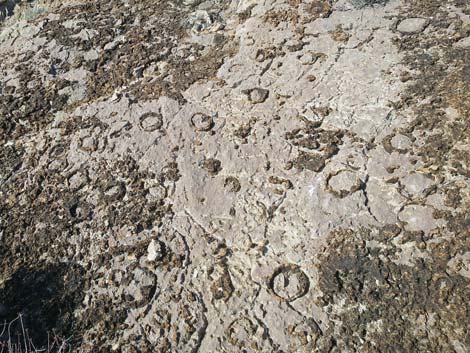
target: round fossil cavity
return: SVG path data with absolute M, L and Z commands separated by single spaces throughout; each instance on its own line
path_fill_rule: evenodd
M 231 323 L 228 329 L 228 335 L 230 343 L 237 346 L 241 346 L 245 345 L 251 341 L 257 329 L 256 325 L 247 317 L 242 317 L 237 319 Z
M 209 158 L 203 160 L 199 163 L 200 167 L 207 171 L 210 175 L 215 175 L 219 173 L 222 168 L 221 166 L 221 162 L 218 160 L 213 158 Z
M 161 185 L 156 185 L 148 188 L 147 200 L 150 201 L 156 201 L 164 199 L 167 195 L 167 191 L 165 187 Z
M 191 124 L 197 132 L 198 131 L 209 131 L 215 126 L 214 121 L 212 117 L 206 114 L 200 113 L 195 113 L 191 118 Z
M 84 220 L 90 215 L 91 211 L 91 209 L 89 205 L 85 202 L 84 202 L 77 200 L 71 200 L 67 206 L 69 214 L 72 218 L 74 218 L 78 220 Z
M 250 89 L 241 91 L 248 96 L 249 101 L 253 104 L 263 103 L 268 97 L 269 95 L 269 90 L 261 88 L 254 88 Z
M 328 179 L 327 184 L 329 191 L 341 198 L 345 197 L 361 189 L 363 182 L 359 177 L 356 172 L 348 170 L 342 170 L 334 174 Z
M 241 187 L 239 180 L 236 177 L 230 176 L 226 178 L 224 182 L 224 187 L 230 192 L 236 193 L 236 192 L 240 191 Z
M 279 297 L 287 301 L 293 301 L 305 295 L 309 289 L 309 280 L 306 274 L 296 265 L 286 265 L 277 269 L 272 276 L 270 286 L 273 292 Z
M 299 59 L 302 65 L 309 65 L 313 64 L 317 61 L 318 57 L 319 56 L 314 55 L 310 52 L 306 52 L 308 53 L 303 54 Z
M 315 344 L 318 340 L 321 335 L 321 330 L 313 318 L 309 318 L 302 322 L 301 322 L 294 326 L 292 328 L 289 332 L 293 339 L 292 346 L 294 348 L 301 348 L 298 346 L 303 346 Z
M 255 60 L 259 62 L 264 62 L 262 61 L 266 60 L 267 54 L 266 56 L 266 51 L 262 49 L 258 49 L 258 51 L 256 53 Z
M 163 118 L 161 113 L 159 112 L 149 112 L 142 115 L 139 120 L 139 125 L 143 130 L 148 132 L 152 132 L 159 129 L 163 126 Z

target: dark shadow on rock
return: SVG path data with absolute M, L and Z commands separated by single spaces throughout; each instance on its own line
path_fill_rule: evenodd
M 41 267 L 37 269 L 21 268 L 12 275 L 0 288 L 0 303 L 2 307 L 0 318 L 1 322 L 11 322 L 21 314 L 24 326 L 37 348 L 46 346 L 48 341 L 48 335 L 56 335 L 64 339 L 71 337 L 73 343 L 78 341 L 77 332 L 74 332 L 75 322 L 73 313 L 77 306 L 83 301 L 84 293 L 83 278 L 84 270 L 81 266 L 73 264 L 56 264 Z M 21 335 L 22 329 L 17 320 L 12 327 L 12 336 Z
M 0 1 L 0 22 L 6 18 L 13 15 L 15 6 L 21 1 L 19 0 L 2 0 L 4 1 Z

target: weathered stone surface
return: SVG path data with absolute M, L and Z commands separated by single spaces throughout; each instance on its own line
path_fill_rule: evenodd
M 427 20 L 424 18 L 407 18 L 399 22 L 397 29 L 397 30 L 402 33 L 408 34 L 413 33 L 417 33 L 423 30 L 427 24 Z
M 0 1 L 0 293 L 0 322 L 10 322 L 21 313 L 32 338 L 42 346 L 51 332 L 70 338 L 71 352 L 464 352 L 470 348 L 467 333 L 469 285 L 469 102 L 468 47 L 470 12 L 464 1 L 336 0 L 292 1 L 213 1 L 133 0 L 63 1 Z M 19 325 L 11 324 L 15 336 L 24 334 Z M 1 335 L 0 346 L 9 338 Z

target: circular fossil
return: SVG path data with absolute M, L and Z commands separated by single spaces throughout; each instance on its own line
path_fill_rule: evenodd
M 228 336 L 230 343 L 236 346 L 244 346 L 248 344 L 256 332 L 256 326 L 248 317 L 242 317 L 237 319 L 231 323 L 228 329 Z
M 269 90 L 257 87 L 258 88 L 247 89 L 249 90 L 245 90 L 241 91 L 248 96 L 248 100 L 253 104 L 263 103 L 268 97 L 269 95 Z
M 291 351 L 298 351 L 303 346 L 308 349 L 312 349 L 312 351 L 321 335 L 321 331 L 318 325 L 313 318 L 307 318 L 303 320 L 303 321 L 289 327 L 288 331 L 290 335 L 290 343 Z
M 222 168 L 221 166 L 221 162 L 218 160 L 213 158 L 209 158 L 203 160 L 199 163 L 200 167 L 207 171 L 209 174 L 213 176 L 219 173 Z
M 65 170 L 68 165 L 67 156 L 65 149 L 63 146 L 56 146 L 50 151 L 49 155 L 49 159 L 48 163 L 47 168 L 52 171 L 61 171 Z
M 163 117 L 161 113 L 159 112 L 150 112 L 143 114 L 139 119 L 139 125 L 143 130 L 148 132 L 152 132 L 159 129 L 163 126 Z
M 183 288 L 179 290 L 178 300 L 172 300 L 168 302 L 161 300 L 162 295 L 165 291 L 156 298 L 150 309 L 145 312 L 146 317 L 144 322 L 148 323 L 146 327 L 149 336 L 148 340 L 154 346 L 148 351 L 155 352 L 197 352 L 200 345 L 205 334 L 208 323 L 205 312 L 205 308 L 201 298 L 201 294 Z M 138 327 L 142 326 L 137 318 L 127 319 Z M 185 324 L 177 324 L 182 317 Z
M 278 268 L 274 273 L 270 280 L 269 286 L 276 296 L 289 302 L 297 299 L 305 295 L 309 289 L 309 280 L 306 274 L 296 265 L 285 265 Z
M 67 211 L 68 209 L 69 216 L 77 221 L 82 221 L 87 219 L 91 214 L 92 210 L 89 204 L 83 201 L 76 199 L 72 199 L 67 202 L 66 205 Z
M 200 113 L 195 113 L 191 118 L 191 124 L 197 132 L 198 131 L 210 131 L 214 126 L 214 121 L 212 117 L 206 114 Z
M 226 178 L 224 182 L 224 187 L 226 187 L 229 192 L 233 192 L 235 193 L 241 190 L 241 186 L 239 181 L 236 177 L 230 176 Z
M 148 201 L 156 201 L 163 200 L 167 195 L 167 191 L 165 187 L 161 185 L 155 185 L 157 186 L 152 186 L 148 188 L 147 192 L 146 197 Z

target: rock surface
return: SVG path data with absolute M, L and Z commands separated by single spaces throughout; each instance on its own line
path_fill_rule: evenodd
M 144 0 L 8 1 L 0 1 L 0 243 L 0 320 L 9 322 L 21 313 L 39 345 L 46 343 L 48 331 L 69 338 L 74 352 L 464 352 L 470 350 L 468 327 L 470 287 L 469 61 L 470 5 L 464 0 L 412 0 L 204 1 Z
M 397 28 L 400 32 L 408 34 L 411 33 L 416 33 L 422 31 L 425 27 L 427 20 L 423 18 L 409 18 L 405 19 L 399 23 Z

